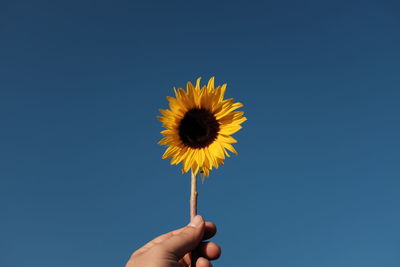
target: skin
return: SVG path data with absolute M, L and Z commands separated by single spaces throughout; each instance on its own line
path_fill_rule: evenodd
M 216 227 L 214 223 L 210 222 L 205 222 L 201 216 L 197 215 L 187 226 L 170 232 L 157 237 L 134 252 L 131 256 L 125 267 L 186 267 L 190 266 L 203 267 L 208 267 L 212 266 L 210 261 L 218 258 L 221 254 L 221 250 L 219 246 L 213 242 L 209 241 L 204 241 L 216 235 Z M 196 264 L 191 265 L 191 260 L 190 253 L 196 255 Z

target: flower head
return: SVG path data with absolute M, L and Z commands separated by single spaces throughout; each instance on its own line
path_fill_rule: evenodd
M 160 110 L 161 115 L 158 118 L 166 129 L 160 133 L 164 136 L 157 144 L 169 146 L 161 158 L 171 158 L 171 164 L 178 164 L 182 161 L 182 173 L 186 173 L 191 169 L 195 175 L 200 171 L 203 176 L 209 176 L 211 168 L 216 168 L 224 163 L 225 156 L 229 157 L 229 151 L 237 155 L 236 149 L 231 145 L 237 142 L 231 135 L 243 128 L 239 125 L 245 121 L 244 112 L 235 110 L 243 106 L 241 103 L 234 103 L 233 99 L 224 99 L 224 95 L 226 90 L 226 83 L 221 86 L 214 87 L 214 77 L 212 77 L 206 86 L 201 87 L 200 82 L 201 78 L 198 78 L 195 86 L 189 81 L 187 84 L 186 92 L 183 88 L 175 89 L 175 97 L 167 97 L 170 109 Z

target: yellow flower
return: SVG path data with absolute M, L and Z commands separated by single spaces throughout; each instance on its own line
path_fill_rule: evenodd
M 168 147 L 162 157 L 164 159 L 171 158 L 171 164 L 178 164 L 182 161 L 182 173 L 186 173 L 191 169 L 195 176 L 199 171 L 203 176 L 208 176 L 213 167 L 216 168 L 224 163 L 225 156 L 229 157 L 227 150 L 237 155 L 236 149 L 231 145 L 237 142 L 231 135 L 243 128 L 239 125 L 248 119 L 243 116 L 244 112 L 235 110 L 243 106 L 241 103 L 234 103 L 233 99 L 224 99 L 224 95 L 226 90 L 226 84 L 214 88 L 214 77 L 212 77 L 206 86 L 200 87 L 200 82 L 201 78 L 198 78 L 195 87 L 190 81 L 187 84 L 186 92 L 183 88 L 175 89 L 175 97 L 167 97 L 170 109 L 160 110 L 161 116 L 156 117 L 163 123 L 163 126 L 167 129 L 161 132 L 164 137 L 157 143 L 161 145 L 167 145 Z

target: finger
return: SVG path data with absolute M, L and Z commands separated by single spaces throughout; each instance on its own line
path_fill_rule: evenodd
M 214 260 L 219 258 L 221 254 L 221 249 L 218 245 L 213 242 L 202 242 L 199 247 L 198 249 L 200 253 L 200 255 L 210 260 Z
M 173 235 L 169 238 L 158 244 L 164 249 L 164 250 L 173 254 L 178 258 L 182 258 L 186 253 L 193 250 L 200 242 L 203 236 L 205 228 L 205 222 L 201 216 L 197 215 L 193 219 L 188 226 L 183 229 L 177 234 Z
M 181 267 L 188 267 L 189 265 L 184 259 L 180 259 L 178 262 L 178 266 Z
M 202 240 L 206 240 L 211 238 L 216 234 L 217 230 L 216 225 L 214 223 L 210 222 L 206 222 L 205 225 L 205 232 Z
M 153 246 L 166 240 L 182 231 L 185 228 L 183 227 L 178 229 L 177 229 L 167 233 L 161 235 L 155 238 L 144 245 L 139 249 L 134 253 L 136 254 L 142 253 L 144 252 L 153 247 Z
M 180 233 L 185 227 L 183 227 L 178 229 L 177 229 L 167 233 L 161 235 L 157 237 L 148 243 L 149 244 L 153 244 L 151 245 L 157 244 L 163 242 L 163 241 L 168 239 L 174 235 L 176 235 Z
M 183 265 L 184 266 L 190 266 L 191 262 L 190 253 L 185 254 L 184 256 L 180 261 Z
M 212 267 L 212 265 L 209 260 L 208 260 L 205 258 L 201 257 L 197 259 L 196 263 L 196 267 Z

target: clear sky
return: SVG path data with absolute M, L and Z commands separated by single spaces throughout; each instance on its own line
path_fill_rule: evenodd
M 39 266 L 44 267 L 99 267 L 122 266 L 134 250 L 155 236 L 188 223 L 190 177 L 160 158 L 165 148 L 157 145 L 162 127 L 156 119 L 159 108 L 167 108 L 166 95 L 172 95 L 174 86 L 181 87 L 201 76 L 204 82 L 215 75 L 217 84 L 228 83 L 227 96 L 243 103 L 247 121 L 236 135 L 239 156 L 233 156 L 199 188 L 199 213 L 217 224 L 219 232 L 214 240 L 223 247 L 223 254 L 214 266 L 333 267 L 396 267 L 400 265 L 400 5 L 397 1 L 84 1 L 2 0 L 0 6 L 0 264 L 5 267 Z

